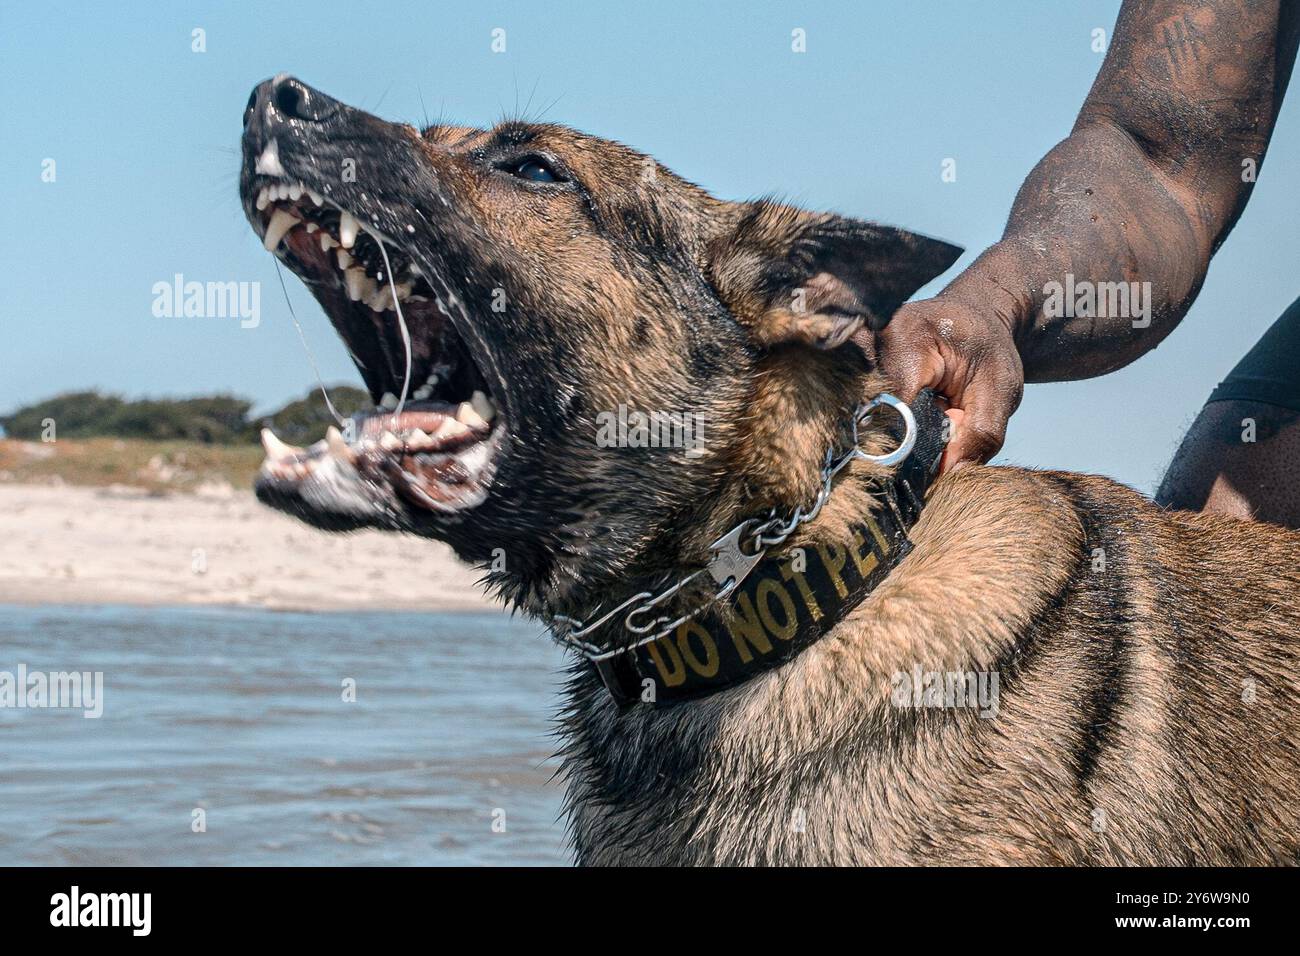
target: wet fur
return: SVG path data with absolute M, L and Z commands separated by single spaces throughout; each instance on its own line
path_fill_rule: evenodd
M 1296 711 L 1300 621 L 1292 598 L 1300 579 L 1300 536 L 1277 528 L 1217 517 L 1163 512 L 1129 489 L 1102 478 L 1014 469 L 967 468 L 939 481 L 913 536 L 917 548 L 877 591 L 828 636 L 781 669 L 707 700 L 664 710 L 637 708 L 621 715 L 587 672 L 574 674 L 564 720 L 571 823 L 579 861 L 594 864 L 1275 864 L 1296 862 L 1300 825 Z M 1002 679 L 999 716 L 985 721 L 972 710 L 901 710 L 890 703 L 891 674 L 918 666 L 925 670 L 996 670 Z M 1106 549 L 1105 571 L 1094 571 L 1095 548 Z M 1253 703 L 1242 700 L 1249 681 L 1256 683 Z
M 574 669 L 561 725 L 570 828 L 579 863 L 962 863 L 1295 863 L 1300 805 L 1297 720 L 1300 536 L 1269 525 L 1161 511 L 1131 490 L 1101 478 L 1003 468 L 965 468 L 938 481 L 913 536 L 916 550 L 830 634 L 781 668 L 699 702 L 620 712 L 584 666 Z M 954 247 L 871 224 L 768 202 L 723 203 L 629 148 L 551 124 L 506 124 L 494 130 L 397 127 L 338 104 L 326 120 L 280 137 L 280 157 L 294 176 L 320 176 L 357 152 L 368 182 L 339 185 L 335 196 L 396 236 L 404 221 L 422 222 L 407 251 L 430 273 L 452 276 L 469 313 L 461 331 L 502 386 L 510 443 L 487 503 L 452 518 L 395 509 L 387 527 L 446 540 L 467 560 L 487 562 L 499 547 L 508 558 L 487 580 L 508 601 L 534 616 L 588 615 L 598 603 L 701 565 L 709 542 L 741 519 L 811 501 L 823 453 L 856 403 L 888 386 L 873 369 L 871 336 L 902 301 L 956 258 Z M 704 455 L 693 459 L 664 450 L 596 447 L 594 414 L 619 406 L 701 412 L 710 426 Z M 924 670 L 997 671 L 1001 679 L 999 716 L 981 720 L 973 710 L 911 710 L 890 705 L 891 676 L 919 665 Z M 841 480 L 827 508 L 789 546 L 841 541 L 850 520 L 873 506 L 862 464 Z M 573 188 L 540 190 L 503 179 L 491 164 L 527 148 L 547 155 L 572 178 Z M 341 527 L 327 508 L 283 498 L 274 504 L 322 527 Z M 251 126 L 245 150 L 249 167 L 262 144 Z M 503 287 L 511 306 L 500 314 L 486 306 Z

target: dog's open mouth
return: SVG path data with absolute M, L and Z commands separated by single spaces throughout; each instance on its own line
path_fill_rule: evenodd
M 398 521 L 401 508 L 448 513 L 475 507 L 487 498 L 504 430 L 504 418 L 489 383 L 448 315 L 455 298 L 440 279 L 427 276 L 395 239 L 381 234 L 308 185 L 259 174 L 251 185 L 252 218 L 262 233 L 264 244 L 296 273 L 319 300 L 359 368 L 377 409 L 355 417 L 341 430 L 331 426 L 323 439 L 306 449 L 287 445 L 266 429 L 262 437 L 267 456 L 259 476 L 258 491 L 265 501 L 290 505 L 300 502 L 321 511 L 371 520 L 382 515 Z

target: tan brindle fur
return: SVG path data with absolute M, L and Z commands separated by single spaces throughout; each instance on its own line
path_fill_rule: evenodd
M 660 709 L 637 705 L 621 712 L 586 666 L 575 666 L 561 723 L 571 831 L 580 863 L 1294 864 L 1300 841 L 1300 611 L 1300 535 L 1267 524 L 1160 510 L 1131 490 L 1102 478 L 1010 468 L 966 467 L 939 479 L 912 534 L 916 549 L 840 625 L 789 663 L 712 697 Z M 319 123 L 278 129 L 281 160 L 304 177 L 359 149 L 370 175 L 393 208 L 375 208 L 374 187 L 337 185 L 336 197 L 357 209 L 429 223 L 410 237 L 409 255 L 455 282 L 457 296 L 478 313 L 466 321 L 502 371 L 511 440 L 487 504 L 449 520 L 393 506 L 391 527 L 447 540 L 467 559 L 486 562 L 496 546 L 511 556 L 491 584 L 526 613 L 587 616 L 599 601 L 628 597 L 645 581 L 700 567 L 711 541 L 742 519 L 811 501 L 823 455 L 856 403 L 888 386 L 873 369 L 871 330 L 957 254 L 941 243 L 773 203 L 722 203 L 627 147 L 551 124 L 508 124 L 492 132 L 447 126 L 416 132 L 340 106 Z M 633 407 L 704 409 L 709 441 L 701 458 L 596 446 L 592 415 L 624 402 Z M 895 707 L 890 693 L 895 673 L 922 671 L 996 671 L 999 712 Z M 844 542 L 850 521 L 874 505 L 860 464 L 788 547 Z M 568 185 L 538 187 L 516 182 L 499 168 L 525 147 L 567 169 Z M 275 504 L 327 528 L 341 525 L 327 504 L 280 495 Z M 261 144 L 250 125 L 244 186 L 250 216 L 249 171 Z M 510 293 L 507 312 L 485 310 L 496 286 Z M 266 92 L 250 116 L 273 116 Z
M 1009 468 L 969 467 L 939 480 L 912 535 L 916 548 L 875 592 L 827 636 L 784 667 L 709 699 L 661 711 L 639 706 L 622 715 L 591 686 L 579 688 L 567 752 L 573 831 L 583 863 L 1086 864 L 1264 864 L 1296 862 L 1300 837 L 1299 719 L 1293 700 L 1300 687 L 1300 535 L 1277 527 L 1215 516 L 1164 512 L 1131 490 L 1103 478 Z M 891 677 L 919 666 L 924 671 L 998 671 L 1002 682 L 998 715 L 984 720 L 972 710 L 900 710 L 890 700 Z M 760 426 L 778 419 L 759 413 L 750 469 L 776 488 L 793 490 L 809 480 L 825 435 L 811 428 L 796 450 Z M 844 486 L 795 546 L 845 540 L 848 521 L 867 503 L 859 486 Z M 776 405 L 819 390 L 812 379 L 769 386 Z M 650 772 L 676 766 L 673 777 Z

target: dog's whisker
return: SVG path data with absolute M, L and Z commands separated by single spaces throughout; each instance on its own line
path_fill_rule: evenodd
M 408 396 L 412 366 L 412 350 L 410 333 L 403 314 L 401 304 L 385 242 L 379 236 L 374 235 L 384 261 L 386 275 L 389 281 L 405 352 L 405 367 L 403 385 L 395 411 L 395 415 L 401 415 Z
M 346 420 L 342 417 L 333 404 L 321 376 L 312 351 L 307 341 L 300 322 L 297 317 L 288 294 L 279 260 L 274 260 L 278 279 L 288 307 L 290 315 L 313 372 L 316 381 L 329 411 L 340 427 L 346 427 Z M 408 353 L 408 371 L 409 369 L 409 351 Z

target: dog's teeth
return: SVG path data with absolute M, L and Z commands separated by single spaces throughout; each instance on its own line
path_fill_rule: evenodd
M 347 294 L 349 299 L 354 302 L 361 301 L 368 278 L 362 269 L 355 267 L 344 270 L 344 277 Z
M 494 402 L 481 391 L 477 390 L 472 393 L 470 403 L 472 408 L 485 423 L 491 422 L 494 418 L 497 412 Z
M 424 385 L 417 389 L 412 396 L 415 401 L 423 401 L 432 393 L 432 387 L 428 385 Z
M 338 245 L 337 241 L 326 231 L 321 231 L 319 238 L 320 246 L 322 252 L 327 252 L 332 248 Z
M 380 438 L 380 446 L 387 451 L 393 451 L 402 448 L 403 442 L 395 435 L 390 431 L 385 431 Z
M 264 239 L 264 248 L 268 251 L 274 251 L 285 234 L 295 225 L 302 221 L 287 210 L 277 209 L 273 214 L 267 227 Z
M 413 447 L 420 447 L 430 443 L 432 437 L 421 429 L 416 428 L 406 436 L 407 444 Z
M 358 231 L 358 224 L 354 217 L 344 209 L 341 214 L 339 226 L 339 236 L 342 246 L 347 249 L 351 249 L 354 245 Z
M 398 401 L 397 397 L 393 393 L 387 392 L 381 397 L 380 408 L 384 410 L 391 411 L 396 409 Z
M 278 143 L 276 139 L 272 138 L 256 161 L 255 166 L 255 173 L 277 177 L 285 175 L 278 153 Z
M 352 256 L 342 248 L 340 247 L 335 250 L 336 260 L 339 268 L 345 270 L 349 268 L 353 262 Z M 339 245 L 336 241 L 332 243 L 335 246 Z
M 305 226 L 306 230 L 309 234 L 316 232 L 319 229 L 319 225 L 316 223 L 311 221 L 307 221 Z
M 457 409 L 456 416 L 456 420 L 472 428 L 486 427 L 488 423 L 481 417 L 470 402 L 461 402 Z
M 367 302 L 367 304 L 374 312 L 380 312 L 393 308 L 393 302 L 390 288 L 385 285 L 377 289 Z
M 325 439 L 328 451 L 335 458 L 350 463 L 355 462 L 355 453 L 348 445 L 337 428 L 332 425 L 327 428 Z
M 264 210 L 271 201 L 270 190 L 266 187 L 262 187 L 259 191 L 256 201 L 255 208 L 259 211 Z
M 436 439 L 440 439 L 456 437 L 466 433 L 470 430 L 466 425 L 455 419 L 449 417 L 443 419 L 436 431 L 432 433 L 431 438 Z
M 307 194 L 314 204 L 314 205 L 319 206 L 323 205 L 324 200 L 322 195 L 309 188 L 306 190 Z
M 275 461 L 303 453 L 303 449 L 286 444 L 276 436 L 270 428 L 262 428 L 260 435 L 262 444 L 266 454 L 271 460 Z
M 398 301 L 403 302 L 407 301 L 409 297 L 413 287 L 412 283 L 408 282 L 404 282 L 396 285 L 396 297 Z
M 289 199 L 295 202 L 303 196 L 304 187 L 300 184 L 294 184 L 289 187 Z

